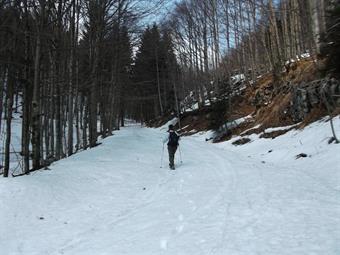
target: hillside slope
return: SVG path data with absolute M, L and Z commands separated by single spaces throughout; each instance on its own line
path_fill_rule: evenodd
M 324 60 L 320 60 L 317 64 L 314 59 L 309 57 L 287 63 L 279 78 L 275 78 L 272 73 L 266 73 L 260 76 L 254 81 L 243 80 L 233 84 L 233 94 L 223 93 L 216 98 L 205 98 L 206 104 L 200 107 L 193 97 L 188 96 L 182 102 L 183 107 L 182 109 L 180 125 L 177 126 L 183 135 L 191 135 L 203 131 L 214 130 L 219 132 L 214 138 L 215 143 L 231 139 L 234 135 L 240 135 L 245 133 L 249 134 L 253 133 L 258 134 L 269 128 L 295 125 L 294 128 L 302 128 L 307 125 L 328 115 L 337 116 L 340 112 L 340 81 L 330 76 L 324 77 L 321 70 Z M 159 119 L 150 122 L 149 125 L 155 127 L 162 125 L 174 116 L 164 116 Z M 269 136 L 276 137 L 285 133 L 290 130 L 288 128 L 287 131 L 275 132 Z M 185 102 L 191 102 L 191 104 L 185 104 Z

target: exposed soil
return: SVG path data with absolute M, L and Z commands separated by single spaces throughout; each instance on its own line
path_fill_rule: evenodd
M 247 138 L 242 138 L 240 139 L 239 139 L 233 142 L 232 144 L 235 145 L 241 145 L 251 142 L 251 139 Z

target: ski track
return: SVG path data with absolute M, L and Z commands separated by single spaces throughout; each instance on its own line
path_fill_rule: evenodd
M 163 168 L 159 167 L 162 146 L 160 142 L 163 135 L 160 131 L 133 126 L 124 129 L 113 136 L 103 141 L 103 145 L 54 164 L 51 171 L 36 173 L 24 178 L 12 179 L 5 183 L 10 189 L 0 190 L 7 200 L 14 199 L 24 201 L 25 195 L 33 191 L 33 201 L 25 201 L 22 206 L 15 202 L 14 212 L 0 199 L 0 206 L 5 209 L 0 212 L 0 226 L 6 226 L 6 230 L 0 229 L 0 247 L 5 247 L 3 254 L 145 254 L 249 255 L 253 254 L 268 255 L 316 254 L 337 255 L 340 249 L 337 245 L 340 219 L 336 213 L 340 213 L 339 190 L 308 173 L 292 167 L 285 167 L 271 163 L 265 164 L 258 161 L 195 139 L 190 137 L 181 139 L 181 147 L 184 164 L 179 164 L 179 153 L 176 154 L 178 167 L 175 171 L 167 170 L 167 151 L 164 152 Z M 32 226 L 25 221 L 29 218 L 37 218 L 44 215 L 44 220 L 36 219 L 35 226 L 40 229 L 32 230 Z M 66 190 L 67 197 L 60 191 Z M 27 211 L 34 216 L 26 216 Z M 22 224 L 16 225 L 16 220 Z M 5 242 L 4 236 L 9 237 Z

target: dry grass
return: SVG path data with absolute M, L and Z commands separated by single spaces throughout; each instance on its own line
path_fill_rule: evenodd
M 288 112 L 290 106 L 291 98 L 291 93 L 289 93 L 285 95 L 279 94 L 275 97 L 273 99 L 270 105 L 261 108 L 261 110 L 257 113 L 256 120 L 256 124 L 262 124 L 262 127 L 266 128 L 271 127 L 285 126 L 293 124 L 293 121 L 289 115 Z
M 309 124 L 318 120 L 322 117 L 327 115 L 327 112 L 325 108 L 320 104 L 317 107 L 313 108 L 311 112 L 307 114 L 306 118 L 303 121 L 299 126 L 301 129 L 305 127 Z
M 210 110 L 206 109 L 201 111 L 196 111 L 190 114 L 186 114 L 181 120 L 181 124 L 182 130 L 181 128 L 180 132 L 182 135 L 191 135 L 198 132 L 203 131 L 208 129 L 209 124 L 208 117 L 209 111 Z

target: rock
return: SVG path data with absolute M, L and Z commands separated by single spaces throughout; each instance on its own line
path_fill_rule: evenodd
M 309 83 L 301 82 L 300 84 L 293 86 L 292 94 L 291 109 L 290 111 L 294 121 L 298 122 L 303 120 L 307 114 L 311 111 L 313 107 L 317 106 L 321 103 L 325 104 L 325 100 L 328 105 L 333 108 L 340 105 L 340 99 L 335 96 L 340 94 L 340 81 L 335 79 L 324 78 L 326 79 L 317 80 Z
M 304 153 L 299 153 L 301 154 L 296 155 L 296 159 L 303 158 L 307 157 L 308 155 Z
M 250 142 L 252 140 L 248 138 L 242 138 L 240 139 L 239 139 L 233 142 L 232 144 L 235 145 L 242 145 Z
M 333 137 L 332 137 L 328 140 L 328 144 L 331 144 L 337 140 Z

